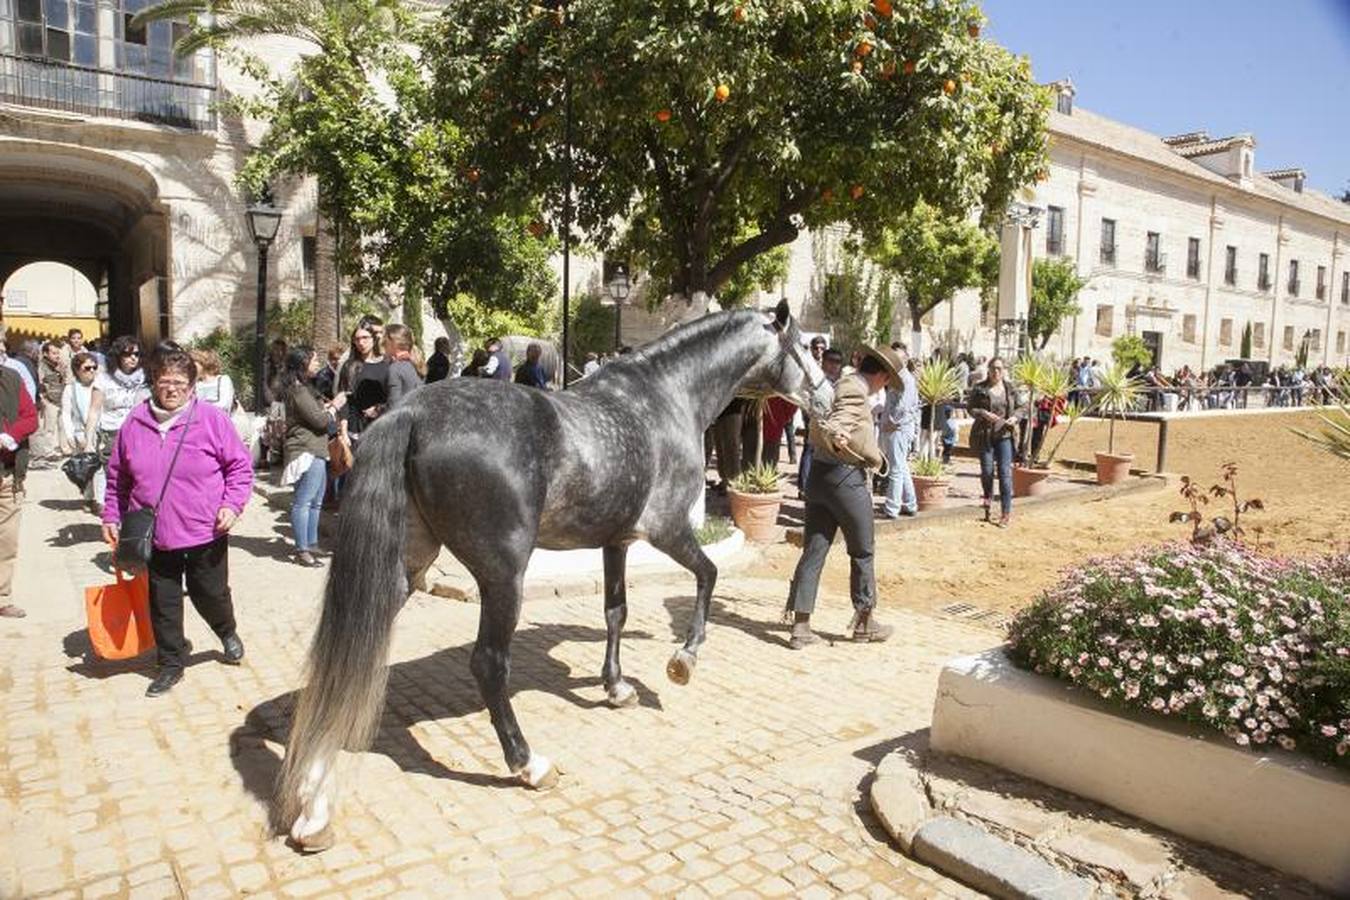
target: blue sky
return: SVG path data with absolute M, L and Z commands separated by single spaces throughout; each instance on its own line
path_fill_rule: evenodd
M 1244 131 L 1255 136 L 1257 171 L 1298 165 L 1307 170 L 1309 186 L 1338 196 L 1350 183 L 1350 0 L 1137 0 L 1129 3 L 1105 0 L 986 0 L 981 4 L 990 22 L 985 34 L 1017 54 L 1028 54 L 1039 82 L 1071 77 L 1077 90 L 1077 103 L 1102 115 L 1162 135 L 1203 130 L 1216 137 Z

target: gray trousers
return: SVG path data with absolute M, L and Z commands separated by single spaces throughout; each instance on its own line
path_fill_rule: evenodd
M 869 472 L 859 467 L 814 460 L 810 469 L 804 529 L 804 546 L 790 586 L 789 604 L 795 612 L 809 614 L 814 608 L 822 568 L 838 530 L 842 529 L 850 562 L 850 589 L 853 606 L 860 611 L 872 609 L 877 605 L 874 566 L 874 521 Z

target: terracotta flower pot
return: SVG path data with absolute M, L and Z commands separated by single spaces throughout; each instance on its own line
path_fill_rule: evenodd
M 1098 484 L 1104 485 L 1115 484 L 1122 482 L 1128 477 L 1133 459 L 1133 454 L 1114 454 L 1099 451 L 1095 453 Z
M 1051 470 L 1047 468 L 1035 468 L 1015 466 L 1013 470 L 1014 497 L 1033 497 L 1043 495 L 1048 489 L 1051 474 Z
M 946 503 L 949 481 L 944 478 L 912 475 L 917 499 L 917 506 L 920 511 L 943 508 Z
M 747 540 L 757 542 L 773 542 L 778 536 L 777 521 L 782 498 L 782 492 L 767 494 L 744 493 L 729 488 L 727 494 L 729 499 L 731 516 L 734 523 L 745 535 Z

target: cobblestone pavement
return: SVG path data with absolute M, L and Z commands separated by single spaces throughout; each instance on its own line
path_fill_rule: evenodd
M 776 624 L 786 578 L 757 578 L 754 564 L 719 583 L 708 641 L 689 687 L 669 684 L 663 670 L 692 606 L 692 578 L 633 585 L 623 655 L 626 676 L 640 690 L 640 707 L 608 709 L 599 680 L 604 631 L 599 597 L 570 596 L 527 604 L 515 642 L 512 677 L 516 710 L 531 746 L 555 759 L 565 772 L 556 790 L 533 794 L 507 779 L 499 747 L 467 667 L 478 608 L 422 594 L 413 596 L 396 625 L 387 710 L 374 748 L 344 760 L 337 847 L 319 856 L 299 857 L 266 830 L 266 806 L 324 574 L 286 562 L 282 518 L 255 498 L 232 541 L 232 583 L 247 656 L 241 668 L 221 666 L 217 642 L 194 613 L 187 616 L 196 655 L 184 681 L 162 700 L 145 699 L 148 664 L 86 661 L 81 587 L 107 580 L 97 526 L 56 472 L 33 474 L 24 517 L 17 593 L 30 618 L 0 621 L 0 897 L 314 897 L 558 895 L 966 897 L 972 893 L 901 856 L 887 844 L 862 792 L 872 764 L 929 723 L 937 675 L 943 660 L 993 645 L 995 631 L 898 610 L 885 612 L 899 632 L 889 645 L 820 644 L 800 654 L 786 650 L 786 629 Z M 846 597 L 825 595 L 816 618 L 826 631 L 842 631 L 849 616 Z

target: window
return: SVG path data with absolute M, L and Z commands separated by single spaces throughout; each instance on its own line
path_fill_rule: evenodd
M 1183 316 L 1182 338 L 1185 343 L 1196 343 L 1196 337 L 1197 316 L 1192 314 L 1187 314 Z
M 1310 350 L 1313 352 L 1320 352 L 1321 348 L 1322 334 L 1320 328 L 1316 328 L 1311 330 L 1310 345 Z
M 1098 305 L 1096 311 L 1096 325 L 1095 332 L 1098 336 L 1109 337 L 1112 335 L 1114 308 L 1110 305 Z
M 1315 294 L 1317 300 L 1326 300 L 1326 266 L 1317 266 L 1317 272 Z
M 1223 318 L 1220 323 L 1219 338 L 1219 345 L 1227 347 L 1232 345 L 1233 341 L 1233 320 L 1230 318 Z
M 1263 348 L 1266 346 L 1265 323 L 1259 322 L 1253 324 L 1253 348 Z
M 1346 331 L 1337 331 L 1336 350 L 1337 355 L 1344 354 L 1346 345 Z
M 1072 115 L 1073 100 L 1072 96 L 1066 91 L 1059 93 L 1057 97 L 1057 112 L 1066 115 Z
M 1200 279 L 1200 239 L 1196 238 L 1189 238 L 1187 252 L 1187 277 L 1194 279 Z
M 1225 283 L 1231 286 L 1235 286 L 1237 282 L 1237 247 L 1230 245 L 1226 247 L 1225 270 Z
M 72 47 L 73 25 L 69 0 L 17 0 L 12 4 L 0 1 L 0 13 L 6 20 L 13 16 L 18 53 L 23 56 L 43 58 L 67 63 L 72 61 Z M 83 16 L 83 20 L 89 20 L 92 15 L 92 6 Z M 2 48 L 6 53 L 12 49 L 7 40 Z M 6 33 L 10 23 L 5 22 L 4 27 Z
M 1287 287 L 1289 294 L 1295 297 L 1299 296 L 1299 264 L 1298 260 L 1291 260 L 1289 267 L 1289 274 Z
M 302 284 L 307 289 L 315 288 L 316 278 L 317 242 L 316 236 L 302 236 Z
M 1269 270 L 1269 254 L 1262 252 L 1259 256 L 1258 281 L 1258 288 L 1262 291 L 1268 291 L 1271 287 L 1271 280 Z
M 1116 261 L 1116 243 L 1115 239 L 1116 221 L 1111 219 L 1103 218 L 1101 222 L 1101 235 L 1100 260 L 1102 264 L 1114 266 Z
M 1294 326 L 1285 326 L 1283 334 L 1283 349 L 1287 351 L 1292 351 L 1294 348 Z
M 1146 271 L 1158 273 L 1165 271 L 1165 259 L 1160 250 L 1160 234 L 1155 232 L 1148 232 L 1146 240 L 1145 267 Z
M 1350 305 L 1350 271 L 1343 273 L 1341 293 L 1341 304 Z
M 1056 206 L 1049 206 L 1047 212 L 1046 253 L 1051 256 L 1063 255 L 1064 209 Z

